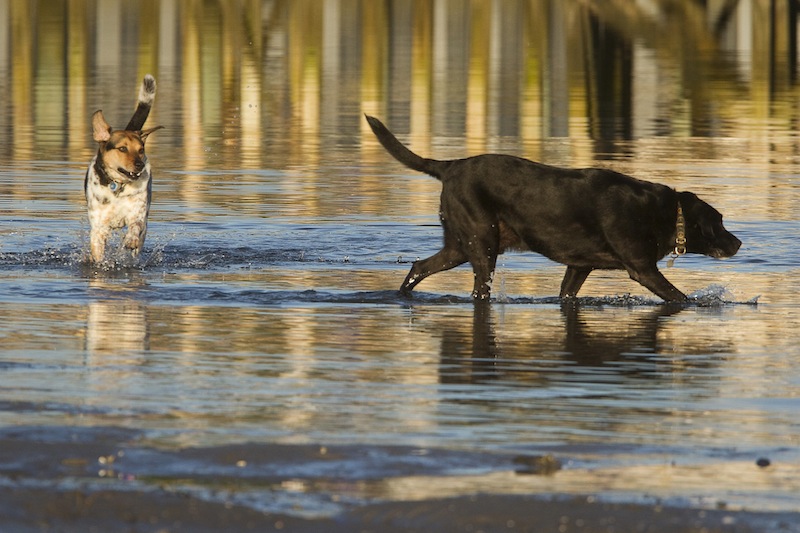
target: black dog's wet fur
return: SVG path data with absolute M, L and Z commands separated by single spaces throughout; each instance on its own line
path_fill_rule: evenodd
M 679 201 L 686 221 L 687 251 L 719 258 L 733 256 L 742 242 L 725 229 L 719 212 L 690 192 L 678 192 L 664 185 L 640 180 L 606 169 L 567 169 L 549 166 L 512 156 L 489 154 L 455 160 L 443 161 L 420 157 L 409 150 L 376 118 L 367 116 L 370 127 L 389 153 L 411 169 L 426 173 L 442 181 L 440 217 L 444 232 L 444 247 L 432 257 L 415 262 L 400 289 L 407 295 L 427 276 L 470 262 L 474 272 L 473 298 L 488 299 L 497 256 L 508 249 L 533 251 L 568 266 L 559 292 L 562 298 L 575 296 L 593 269 L 624 269 L 636 281 L 669 303 L 686 301 L 686 296 L 666 279 L 657 267 L 657 262 L 674 249 Z

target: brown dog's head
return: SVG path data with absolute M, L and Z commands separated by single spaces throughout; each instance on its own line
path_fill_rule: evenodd
M 716 209 L 690 192 L 680 192 L 679 198 L 685 218 L 686 229 L 687 251 L 693 253 L 697 253 L 720 259 L 730 257 L 736 254 L 742 244 L 740 240 L 725 228 L 722 221 L 723 217 Z
M 94 140 L 99 143 L 99 155 L 106 170 L 114 175 L 120 183 L 126 183 L 138 180 L 142 175 L 146 165 L 145 148 L 145 141 L 148 136 L 155 131 L 162 128 L 161 126 L 142 131 L 112 130 L 111 126 L 105 120 L 101 110 L 97 110 L 92 117 L 93 136 Z

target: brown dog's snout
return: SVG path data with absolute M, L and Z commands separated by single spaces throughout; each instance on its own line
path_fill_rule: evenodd
M 145 160 L 138 155 L 134 157 L 132 162 L 117 167 L 118 172 L 126 176 L 131 180 L 137 180 L 142 176 L 146 166 Z

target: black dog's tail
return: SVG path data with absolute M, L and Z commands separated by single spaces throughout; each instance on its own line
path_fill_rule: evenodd
M 139 92 L 137 106 L 125 130 L 130 131 L 141 131 L 146 121 L 152 106 L 155 97 L 156 89 L 156 83 L 155 79 L 151 74 L 146 74 L 143 80 Z
M 397 139 L 385 126 L 380 120 L 369 115 L 365 115 L 368 122 L 372 130 L 385 149 L 396 159 L 408 167 L 414 170 L 426 173 L 440 180 L 451 162 L 424 158 L 412 152 Z

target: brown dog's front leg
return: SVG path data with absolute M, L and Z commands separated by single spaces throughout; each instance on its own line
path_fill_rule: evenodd
M 429 258 L 414 262 L 410 271 L 400 288 L 401 293 L 405 295 L 410 295 L 411 291 L 422 281 L 429 276 L 435 273 L 451 269 L 464 263 L 467 261 L 466 257 L 458 250 L 451 248 L 444 248 Z
M 146 234 L 146 222 L 136 222 L 129 225 L 128 229 L 123 241 L 124 247 L 131 250 L 134 257 L 138 256 L 143 246 Z
M 97 228 L 92 228 L 90 232 L 90 238 L 91 258 L 94 263 L 100 263 L 103 261 L 104 257 L 106 243 L 108 236 L 108 232 Z

